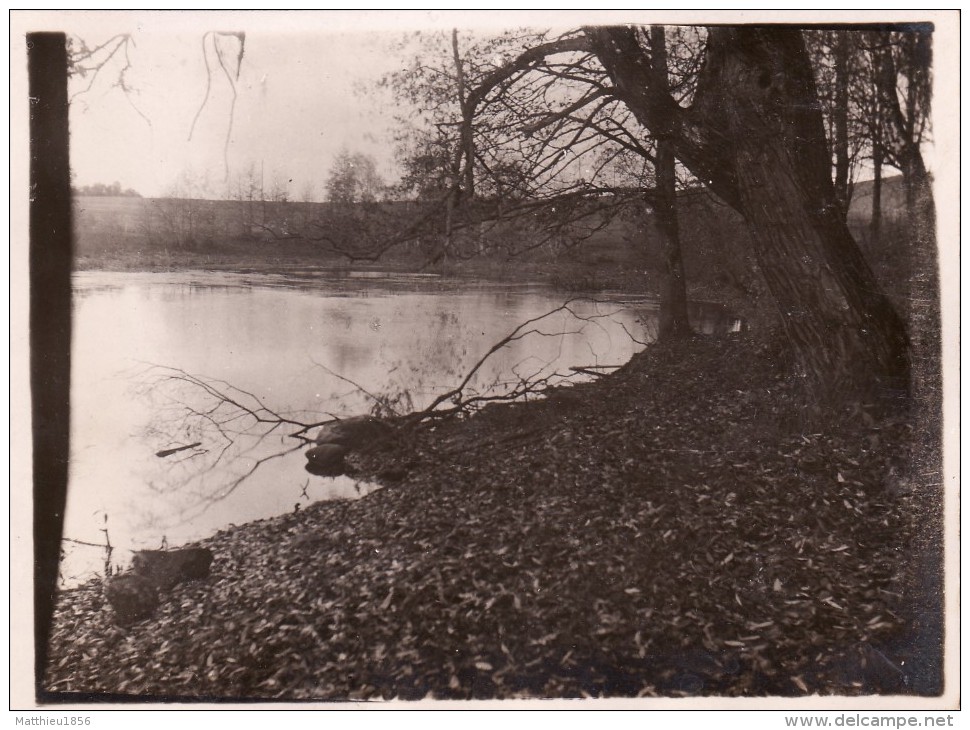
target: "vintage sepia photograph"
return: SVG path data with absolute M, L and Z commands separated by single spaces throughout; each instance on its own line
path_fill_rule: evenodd
M 10 244 L 24 323 L 22 396 L 31 425 L 12 490 L 12 630 L 30 652 L 12 661 L 36 706 L 358 702 L 366 706 L 456 701 L 639 700 L 692 708 L 698 700 L 835 698 L 916 700 L 936 709 L 959 708 L 956 442 L 958 411 L 942 387 L 958 388 L 957 67 L 959 13 L 772 13 L 367 11 L 14 11 L 10 53 L 25 82 L 10 95 L 23 110 L 24 234 Z

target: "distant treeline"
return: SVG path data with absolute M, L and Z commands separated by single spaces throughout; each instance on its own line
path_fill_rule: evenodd
M 121 197 L 131 197 L 142 198 L 141 194 L 131 188 L 123 189 L 119 182 L 115 182 L 109 185 L 101 183 L 95 183 L 90 185 L 78 186 L 72 187 L 72 191 L 75 196 Z
M 74 199 L 75 252 L 85 268 L 132 268 L 160 266 L 234 265 L 277 262 L 336 265 L 349 261 L 334 248 L 334 243 L 364 240 L 375 219 L 398 221 L 398 229 L 408 226 L 416 215 L 405 202 L 344 206 L 336 204 L 248 200 L 208 200 L 87 194 Z M 455 236 L 455 248 L 463 247 L 451 262 L 460 266 L 470 252 L 470 263 L 515 261 L 517 265 L 533 264 L 545 269 L 561 265 L 583 268 L 575 288 L 608 279 L 609 272 L 635 272 L 658 279 L 663 260 L 651 215 L 624 216 L 607 221 L 593 218 L 586 223 L 595 231 L 575 242 L 567 230 L 561 238 L 545 234 L 542 222 L 524 218 L 485 232 L 477 226 L 465 227 Z M 739 214 L 705 194 L 684 194 L 678 202 L 685 268 L 691 288 L 700 292 L 733 293 L 747 300 L 762 290 L 746 228 Z M 908 267 L 906 240 L 901 234 L 904 197 L 900 176 L 883 181 L 882 216 L 885 225 L 879 241 L 870 234 L 872 181 L 857 182 L 849 212 L 849 225 L 880 281 L 889 291 L 905 277 Z M 413 242 L 390 248 L 377 264 L 402 265 L 424 270 L 435 255 L 435 240 L 423 235 Z

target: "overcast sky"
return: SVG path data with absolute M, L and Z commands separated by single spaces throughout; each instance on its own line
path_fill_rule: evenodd
M 588 22 L 686 22 L 684 13 L 631 12 L 591 15 L 590 11 L 456 13 L 445 11 L 209 12 L 33 11 L 13 15 L 13 27 L 27 18 L 28 30 L 64 30 L 93 47 L 120 33 L 130 33 L 133 41 L 126 81 L 132 91 L 127 95 L 114 86 L 122 60 L 120 54 L 104 69 L 89 91 L 75 96 L 71 104 L 72 162 L 76 185 L 117 182 L 146 196 L 171 194 L 179 178 L 187 174 L 207 183 L 209 196 L 225 196 L 227 163 L 232 178 L 253 166 L 262 172 L 266 190 L 276 182 L 286 182 L 291 199 L 299 200 L 311 188 L 319 198 L 334 157 L 341 148 L 372 154 L 386 179 L 396 176 L 390 132 L 395 112 L 388 95 L 373 88 L 379 78 L 403 63 L 390 49 L 406 30 L 425 29 L 573 26 Z M 246 32 L 245 52 L 237 85 L 238 94 L 227 155 L 223 147 L 230 122 L 230 88 L 214 55 L 210 38 L 204 56 L 203 41 L 208 31 Z M 206 58 L 210 61 L 212 85 L 205 107 Z M 238 47 L 233 39 L 221 43 L 228 60 Z M 82 90 L 91 79 L 73 79 L 71 93 Z M 202 106 L 191 142 L 188 131 Z M 735 14 L 723 20 L 752 20 Z M 716 20 L 708 10 L 705 20 Z
M 310 32 L 254 22 L 251 13 L 231 17 L 232 24 L 210 23 L 203 17 L 191 27 L 175 30 L 146 23 L 112 23 L 112 27 L 78 31 L 90 48 L 111 38 L 115 32 L 130 32 L 134 41 L 125 83 L 133 90 L 127 95 L 114 85 L 123 62 L 120 53 L 100 73 L 90 90 L 75 95 L 71 105 L 72 163 L 77 185 L 116 181 L 145 195 L 165 195 L 185 173 L 207 183 L 209 195 L 220 196 L 226 189 L 226 164 L 232 177 L 252 166 L 262 171 L 267 191 L 275 181 L 287 182 L 291 199 L 299 199 L 311 185 L 318 196 L 333 158 L 341 148 L 374 154 L 385 177 L 395 176 L 389 132 L 393 116 L 387 95 L 373 88 L 379 77 L 401 63 L 388 53 L 392 34 L 335 31 L 319 24 Z M 211 35 L 205 41 L 211 72 L 211 88 L 205 104 L 207 80 L 203 41 L 208 30 L 246 31 L 245 51 L 237 84 L 237 97 L 227 155 L 224 141 L 230 130 L 231 88 L 214 54 Z M 225 59 L 235 64 L 238 40 L 223 36 L 219 42 Z M 72 80 L 71 94 L 83 90 L 91 77 Z M 200 113 L 190 141 L 189 136 L 196 113 Z
M 311 186 L 319 199 L 334 156 L 343 148 L 373 155 L 383 176 L 391 182 L 397 175 L 390 132 L 395 113 L 389 94 L 374 89 L 378 78 L 403 64 L 391 48 L 406 31 L 462 28 L 545 27 L 592 17 L 568 12 L 517 13 L 425 11 L 218 12 L 95 12 L 32 13 L 45 21 L 30 29 L 60 29 L 83 40 L 90 49 L 123 32 L 132 34 L 126 83 L 132 90 L 127 95 L 114 85 L 124 61 L 120 53 L 104 68 L 89 90 L 74 96 L 71 106 L 71 156 L 76 185 L 117 182 L 146 196 L 170 194 L 181 176 L 207 181 L 209 196 L 225 196 L 227 161 L 231 179 L 253 166 L 262 172 L 266 190 L 276 181 L 287 182 L 291 199 L 299 200 Z M 203 56 L 203 41 L 208 31 L 247 33 L 228 153 L 224 157 L 224 143 L 230 120 L 231 91 L 208 38 Z M 234 62 L 235 40 L 223 39 L 224 57 Z M 91 78 L 72 78 L 71 94 L 86 88 Z M 206 57 L 210 62 L 212 84 L 206 106 Z M 188 135 L 200 106 L 202 110 L 190 141 Z

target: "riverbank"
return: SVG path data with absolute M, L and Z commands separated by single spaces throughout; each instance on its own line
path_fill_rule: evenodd
M 380 473 L 388 486 L 356 502 L 319 502 L 295 513 L 234 528 L 201 543 L 216 554 L 211 577 L 177 587 L 153 618 L 125 630 L 114 626 L 97 582 L 62 594 L 56 615 L 48 689 L 57 692 L 140 698 L 379 699 L 532 697 L 858 694 L 937 691 L 914 627 L 926 610 L 916 546 L 921 531 L 935 529 L 936 515 L 907 469 L 910 430 L 902 418 L 874 419 L 862 409 L 824 428 L 804 428 L 778 349 L 738 335 L 649 348 L 616 375 L 566 389 L 536 403 L 494 406 L 467 420 L 442 423 L 355 464 L 361 476 Z
M 547 285 L 566 293 L 613 291 L 640 292 L 646 296 L 659 291 L 659 281 L 655 272 L 623 265 L 592 266 L 582 261 L 535 262 L 512 259 L 488 258 L 446 262 L 425 266 L 406 261 L 392 260 L 373 263 L 342 260 L 327 261 L 313 255 L 313 249 L 302 245 L 294 245 L 268 256 L 265 252 L 254 252 L 242 247 L 235 250 L 225 246 L 214 251 L 166 251 L 162 250 L 127 252 L 123 255 L 77 256 L 75 271 L 134 272 L 170 272 L 203 271 L 234 273 L 267 274 L 305 278 L 317 272 L 329 275 L 345 272 L 372 272 L 380 274 L 429 275 L 510 283 L 532 282 Z M 711 292 L 704 291 L 706 299 L 711 299 Z

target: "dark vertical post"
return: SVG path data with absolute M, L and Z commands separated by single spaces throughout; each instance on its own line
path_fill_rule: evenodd
M 69 151 L 66 36 L 61 33 L 31 33 L 26 36 L 28 55 L 28 75 L 30 106 L 30 209 L 29 213 L 30 367 L 33 437 L 35 680 L 38 697 L 44 694 L 42 685 L 55 598 L 68 473 L 71 321 L 72 226 Z

